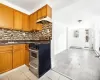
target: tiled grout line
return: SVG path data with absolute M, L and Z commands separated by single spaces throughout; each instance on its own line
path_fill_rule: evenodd
M 47 76 L 49 78 L 47 79 L 53 80 L 51 78 Z
M 8 76 L 7 75 L 8 80 L 10 80 Z
M 24 72 L 19 69 L 22 74 L 23 72 L 24 76 L 26 76 L 28 80 L 31 80 Z
M 58 79 L 59 80 L 60 80 L 60 75 Z
M 51 70 L 67 78 L 71 80 L 73 80 L 73 79 L 60 73 L 52 69 Z

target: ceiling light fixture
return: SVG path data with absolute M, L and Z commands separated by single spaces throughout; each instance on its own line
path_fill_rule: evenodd
M 83 21 L 82 20 L 78 20 L 79 23 Z

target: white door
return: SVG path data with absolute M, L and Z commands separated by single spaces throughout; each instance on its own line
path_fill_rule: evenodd
M 85 45 L 84 48 L 89 49 L 89 48 L 90 44 L 89 46 L 90 40 L 90 35 L 89 37 L 90 32 L 89 29 L 85 29 L 85 39 L 84 37 L 85 41 Z

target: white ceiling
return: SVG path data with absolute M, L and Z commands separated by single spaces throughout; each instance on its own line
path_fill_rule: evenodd
M 57 11 L 54 13 L 53 14 L 53 19 L 59 22 L 61 22 L 68 25 L 73 24 L 74 25 L 78 23 L 77 21 L 80 20 L 84 20 L 82 21 L 83 23 L 87 22 L 91 22 L 92 19 L 96 16 L 100 16 L 100 0 L 81 0 L 77 2 L 73 4 L 72 4 L 69 6 L 67 6 L 63 8 L 62 9 Z
M 53 0 L 51 3 L 53 7 L 54 10 L 59 10 L 65 7 L 72 5 L 72 4 L 77 2 L 81 0 Z
M 41 3 L 44 3 L 48 0 L 5 0 L 7 1 L 22 8 L 28 10 L 26 11 L 31 11 L 35 8 L 39 6 Z
M 29 14 L 30 14 L 38 9 L 46 4 L 49 4 L 51 6 L 53 6 L 51 7 L 55 10 L 58 10 L 65 7 L 66 6 L 68 6 L 80 0 L 0 0 L 1 1 L 5 4 L 16 9 L 26 13 Z

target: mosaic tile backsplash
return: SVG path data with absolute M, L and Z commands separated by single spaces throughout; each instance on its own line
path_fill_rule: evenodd
M 52 24 L 50 23 L 48 24 L 43 24 L 43 29 L 41 31 L 33 32 L 28 32 L 20 31 L 10 30 L 4 29 L 0 29 L 0 40 L 40 40 L 41 37 L 49 37 L 51 40 L 52 36 Z

